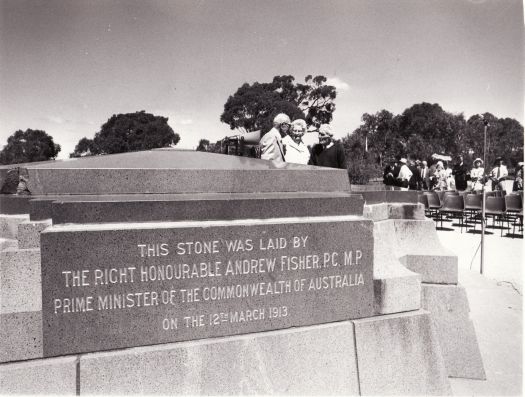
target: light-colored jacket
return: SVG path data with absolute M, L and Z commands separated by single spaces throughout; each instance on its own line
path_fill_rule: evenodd
M 302 141 L 298 144 L 288 135 L 282 139 L 282 143 L 286 149 L 285 152 L 285 159 L 287 163 L 308 164 L 310 157 L 310 152 L 308 148 Z
M 261 138 L 259 143 L 261 151 L 261 159 L 268 160 L 272 160 L 276 164 L 283 164 L 285 160 L 284 159 L 284 150 L 281 136 L 278 130 L 273 128 Z
M 412 172 L 406 164 L 403 164 L 401 167 L 397 178 L 403 180 L 410 180 L 413 174 Z

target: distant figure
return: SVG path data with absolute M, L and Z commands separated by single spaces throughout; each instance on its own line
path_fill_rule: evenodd
M 287 134 L 290 127 L 290 119 L 285 113 L 280 113 L 273 119 L 273 128 L 260 139 L 259 145 L 261 149 L 261 159 L 268 160 L 272 160 L 277 165 L 283 165 L 285 161 L 285 156 L 282 138 Z
M 518 191 L 523 190 L 523 162 L 519 162 L 517 171 L 515 177 L 513 188 L 514 191 Z
M 442 161 L 438 161 L 436 165 L 436 170 L 434 173 L 434 190 L 438 190 L 442 191 L 447 190 L 448 185 L 447 184 L 447 174 L 446 172 Z
M 507 166 L 503 165 L 503 161 L 501 157 L 497 157 L 495 161 L 495 166 L 492 170 L 490 174 L 490 178 L 492 181 L 492 190 L 503 190 L 503 186 L 502 186 L 501 182 L 503 182 L 508 175 Z
M 293 121 L 291 124 L 291 132 L 281 140 L 285 147 L 285 159 L 286 163 L 307 164 L 310 158 L 310 152 L 308 148 L 301 139 L 306 132 L 307 128 L 306 120 L 299 119 Z
M 480 166 L 483 165 L 483 160 L 482 162 L 481 158 L 476 158 L 474 161 L 474 167 L 471 169 L 470 174 L 470 179 L 472 183 L 472 191 L 477 192 L 479 192 L 483 190 L 484 178 L 484 168 Z
M 339 142 L 334 142 L 331 127 L 327 124 L 322 124 L 319 129 L 319 144 L 313 146 L 309 164 L 319 166 L 344 169 L 347 169 L 344 150 L 342 144 Z
M 445 171 L 446 177 L 446 190 L 455 190 L 455 182 L 452 175 L 452 169 L 448 166 L 448 162 L 446 161 L 444 161 L 443 166 Z
M 401 165 L 396 179 L 397 181 L 397 185 L 403 189 L 401 190 L 408 190 L 409 185 L 409 181 L 413 174 L 412 172 L 407 165 L 407 159 L 403 158 L 402 157 L 399 161 Z
M 430 188 L 430 170 L 427 165 L 427 161 L 422 161 L 420 172 L 421 186 L 422 190 L 429 190 Z
M 393 166 L 389 164 L 385 167 L 383 177 L 383 182 L 390 190 L 390 187 L 395 185 L 395 179 L 393 175 Z
M 463 156 L 459 155 L 457 158 L 456 163 L 452 171 L 452 175 L 454 176 L 456 190 L 463 191 L 467 190 L 467 175 L 468 171 L 463 161 Z
M 414 160 L 410 160 L 408 166 L 410 170 L 412 173 L 412 175 L 409 180 L 409 189 L 412 190 L 418 190 L 418 188 L 420 184 L 420 173 L 417 164 Z

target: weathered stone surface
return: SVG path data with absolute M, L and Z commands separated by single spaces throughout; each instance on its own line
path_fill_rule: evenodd
M 30 312 L 22 312 L 0 313 L 0 362 L 6 362 L 39 358 L 43 358 L 42 341 L 42 315 L 41 311 L 34 311 Z
M 396 241 L 396 255 L 407 268 L 412 271 L 421 274 L 423 283 L 450 284 L 457 284 L 458 280 L 458 273 L 457 256 L 440 244 L 434 224 L 432 220 L 408 220 L 394 219 Z
M 379 314 L 395 313 L 419 309 L 421 304 L 421 276 L 406 269 L 395 256 L 395 231 L 393 223 L 390 219 L 385 221 L 374 222 L 374 284 L 375 312 Z
M 49 164 L 27 166 L 29 177 L 29 190 L 34 194 L 95 194 L 168 193 L 265 192 L 292 192 L 296 191 L 309 192 L 350 191 L 350 186 L 346 170 L 291 164 L 287 164 L 282 168 L 276 168 L 270 161 L 241 157 L 191 151 L 169 150 L 155 150 L 104 156 L 87 157 Z
M 0 251 L 10 248 L 14 249 L 18 248 L 18 241 L 14 239 L 4 238 L 0 238 Z
M 12 215 L 19 214 L 25 214 L 29 213 L 29 202 L 32 196 L 19 195 L 9 194 L 0 194 L 0 214 L 8 214 Z M 0 183 L 1 186 L 1 180 Z
M 358 193 L 362 195 L 367 205 L 382 203 L 408 203 L 417 204 L 417 191 L 386 190 L 381 190 L 379 191 L 359 191 Z
M 47 220 L 37 221 L 24 221 L 18 225 L 18 245 L 20 249 L 39 248 L 40 246 L 40 233 L 47 227 L 53 225 L 50 219 Z
M 362 395 L 450 395 L 451 391 L 437 336 L 435 332 L 428 312 L 420 311 L 389 315 L 357 320 L 353 321 L 355 327 L 356 347 L 359 371 L 360 389 Z
M 53 214 L 52 209 L 52 205 L 55 200 L 60 198 L 63 196 L 50 196 L 46 197 L 38 196 L 40 197 L 30 200 L 29 204 L 30 210 L 29 208 L 30 220 L 33 221 L 38 221 L 42 220 L 51 219 Z
M 377 203 L 375 204 L 365 204 L 363 211 L 363 215 L 368 219 L 375 221 L 380 221 L 388 219 L 406 219 L 425 220 L 424 206 L 422 204 L 400 203 Z
M 119 224 L 66 225 L 49 227 L 41 235 L 43 296 L 44 356 L 94 351 L 287 328 L 370 316 L 373 312 L 373 286 L 372 279 L 373 245 L 372 222 L 356 216 L 288 218 L 264 220 L 253 220 Z M 159 269 L 165 272 L 165 280 L 159 280 Z
M 444 285 L 422 284 L 422 307 L 430 312 L 439 340 L 448 376 L 475 379 L 486 379 L 483 363 L 473 324 L 469 317 L 469 305 L 465 289 L 459 285 Z
M 0 214 L 0 237 L 4 238 L 13 239 L 17 239 L 18 233 L 18 224 L 23 222 L 29 220 L 29 214 L 18 214 L 12 215 Z
M 9 248 L 0 252 L 0 313 L 27 312 L 41 310 L 41 282 L 40 251 L 37 249 L 15 249 Z
M 293 192 L 295 193 L 246 193 L 228 194 L 126 195 L 66 197 L 55 201 L 52 205 L 53 224 L 66 223 L 134 222 L 193 220 L 210 220 L 255 219 L 308 216 L 357 215 L 363 215 L 363 199 L 358 195 L 353 195 L 347 192 L 313 193 Z
M 75 395 L 77 390 L 76 381 L 77 361 L 77 357 L 64 357 L 42 360 L 36 360 L 18 363 L 0 364 L 0 389 L 3 394 L 18 394 L 31 395 L 35 394 L 62 395 Z
M 359 394 L 352 324 L 347 322 L 222 338 L 129 349 L 117 352 L 98 353 L 83 355 L 80 361 L 80 394 L 104 394 L 221 395 L 247 395 L 251 394 L 264 395 L 332 395 L 336 394 L 355 395 Z

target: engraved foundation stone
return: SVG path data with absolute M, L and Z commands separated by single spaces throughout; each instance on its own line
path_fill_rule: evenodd
M 43 332 L 44 356 L 87 352 L 288 328 L 371 316 L 373 312 L 373 226 L 371 221 L 355 216 L 324 217 L 195 222 L 178 222 L 123 224 L 59 225 L 47 229 L 41 234 L 43 299 Z

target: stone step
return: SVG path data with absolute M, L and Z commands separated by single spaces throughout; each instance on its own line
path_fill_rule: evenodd
M 23 222 L 29 220 L 29 214 L 18 214 L 14 215 L 0 214 L 0 238 L 17 239 L 18 235 L 18 225 Z
M 45 219 L 47 220 L 35 221 L 24 221 L 18 225 L 18 245 L 20 249 L 40 248 L 40 234 L 43 230 L 52 225 L 51 219 Z

